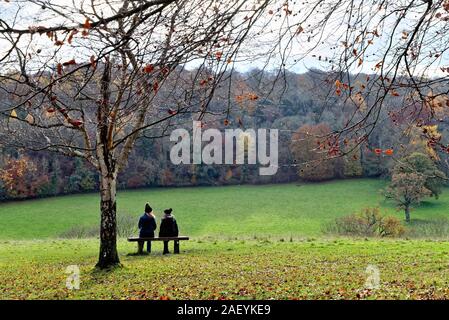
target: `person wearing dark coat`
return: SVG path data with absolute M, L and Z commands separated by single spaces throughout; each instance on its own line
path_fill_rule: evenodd
M 164 210 L 164 215 L 161 220 L 159 235 L 159 237 L 177 237 L 179 233 L 178 226 L 175 217 L 171 214 L 173 210 L 172 211 L 172 208 Z M 164 249 L 163 254 L 168 254 L 169 252 L 168 245 L 168 241 L 164 241 Z M 174 240 L 175 253 L 177 252 L 176 248 L 179 248 L 179 241 Z
M 154 237 L 154 230 L 155 232 L 157 226 L 155 217 L 153 213 L 153 211 L 148 202 L 145 206 L 145 212 L 140 218 L 138 223 L 139 233 L 139 237 L 143 238 L 148 237 Z M 145 241 L 139 241 L 138 244 L 138 252 L 141 253 L 143 252 L 144 242 Z M 150 253 L 151 251 L 151 241 L 147 241 L 147 252 Z

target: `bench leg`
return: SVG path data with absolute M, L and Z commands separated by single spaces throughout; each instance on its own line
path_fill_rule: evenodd
M 176 241 L 175 239 L 174 244 L 174 252 L 175 254 L 179 254 L 180 253 L 179 250 L 179 241 Z

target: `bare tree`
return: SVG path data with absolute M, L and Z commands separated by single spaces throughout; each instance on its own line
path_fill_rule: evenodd
M 341 148 L 342 142 L 347 141 L 355 148 L 366 141 L 375 128 L 382 125 L 386 121 L 391 121 L 397 125 L 399 130 L 407 131 L 417 127 L 422 136 L 435 151 L 447 153 L 449 149 L 440 134 L 428 129 L 428 125 L 441 123 L 447 121 L 445 108 L 449 105 L 448 88 L 449 77 L 448 56 L 449 0 L 314 0 L 300 2 L 286 1 L 271 13 L 276 23 L 272 24 L 275 33 L 273 49 L 278 53 L 277 57 L 283 67 L 278 70 L 280 75 L 287 69 L 300 66 L 307 68 L 312 67 L 329 71 L 323 80 L 330 89 L 322 99 L 323 103 L 335 104 L 335 99 L 345 102 L 343 107 L 348 109 L 349 116 L 343 125 L 327 137 L 331 145 L 325 150 L 330 158 L 339 157 L 354 150 Z
M 420 0 L 418 1 L 358 1 L 347 7 L 343 21 L 348 26 L 342 34 L 338 59 L 335 63 L 340 74 L 344 76 L 336 86 L 342 88 L 344 94 L 358 106 L 356 110 L 359 116 L 349 120 L 342 132 L 363 133 L 359 139 L 364 140 L 375 127 L 385 120 L 405 119 L 402 129 L 409 127 L 420 127 L 422 135 L 432 147 L 445 151 L 447 147 L 441 144 L 441 140 L 427 130 L 425 126 L 440 121 L 441 109 L 446 106 L 448 100 L 447 93 L 448 71 L 445 66 L 447 53 L 447 31 L 449 15 L 449 3 L 444 1 Z M 365 103 L 365 108 L 360 108 L 360 99 Z
M 143 136 L 161 136 L 178 119 L 186 119 L 195 114 L 201 119 L 208 111 L 210 99 L 224 77 L 228 76 L 242 43 L 267 5 L 266 1 L 216 1 L 202 0 L 186 1 L 164 0 L 142 1 L 76 1 L 70 2 L 29 0 L 12 2 L 3 6 L 0 22 L 0 42 L 2 47 L 0 59 L 0 91 L 3 99 L 0 106 L 5 128 L 0 137 L 2 144 L 30 150 L 45 150 L 58 152 L 71 157 L 82 157 L 97 169 L 100 177 L 101 207 L 101 237 L 98 267 L 106 268 L 120 263 L 116 245 L 116 195 L 117 175 L 126 165 L 128 157 L 137 139 Z M 185 72 L 184 68 L 190 65 L 196 72 Z

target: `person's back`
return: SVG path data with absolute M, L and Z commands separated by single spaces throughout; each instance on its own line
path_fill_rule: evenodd
M 171 209 L 164 210 L 164 215 L 161 220 L 159 235 L 159 237 L 177 237 L 179 233 L 178 228 L 178 226 L 175 217 L 171 214 L 173 209 L 169 208 Z M 164 254 L 169 253 L 168 248 L 168 241 L 164 241 Z
M 142 238 L 153 238 L 154 236 L 154 231 L 156 230 L 157 226 L 155 216 L 154 216 L 152 208 L 147 203 L 145 207 L 145 212 L 140 218 L 138 223 L 139 233 L 139 237 Z M 142 253 L 143 249 L 144 242 L 143 241 L 139 241 L 139 253 Z M 151 243 L 149 240 L 147 243 L 147 252 L 151 252 Z
M 140 231 L 140 237 L 154 237 L 154 232 L 157 226 L 156 227 L 156 222 L 155 217 L 150 214 L 146 213 L 145 213 L 140 217 L 138 226 Z
M 160 228 L 159 237 L 171 237 L 178 236 L 178 228 L 177 223 L 175 217 L 171 214 L 171 209 L 169 209 L 170 211 L 166 210 L 166 211 L 170 212 L 168 215 L 167 212 L 161 220 L 161 223 Z

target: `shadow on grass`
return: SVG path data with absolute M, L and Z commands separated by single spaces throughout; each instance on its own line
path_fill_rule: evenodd
M 93 267 L 89 272 L 87 272 L 89 276 L 88 278 L 90 278 L 89 281 L 93 281 L 95 283 L 100 283 L 104 281 L 110 280 L 110 278 L 115 276 L 119 271 L 123 270 L 124 266 L 123 264 L 119 264 L 119 265 L 104 269 L 101 269 L 97 267 Z
M 141 253 L 135 252 L 130 252 L 123 255 L 128 259 L 132 260 L 145 259 L 150 259 L 153 257 L 181 257 L 184 255 L 200 253 L 204 253 L 209 251 L 213 249 L 211 248 L 191 248 L 187 249 L 181 250 L 179 254 L 175 254 L 171 250 L 169 254 L 164 255 L 162 249 L 161 251 L 157 250 L 150 253 L 145 252 Z
M 415 209 L 438 209 L 443 207 L 447 205 L 447 203 L 433 199 L 429 199 L 431 200 L 426 200 L 421 202 L 420 205 L 415 207 Z M 379 201 L 379 206 L 382 208 L 387 209 L 391 209 L 395 210 L 397 208 L 396 205 L 393 201 L 387 199 L 383 199 Z M 403 213 L 403 210 L 397 210 L 397 212 L 399 212 Z
M 436 200 L 437 201 L 422 201 L 419 207 L 419 208 L 428 209 L 435 209 L 443 206 L 448 204 L 446 204 L 440 201 Z
M 134 252 L 126 254 L 126 256 L 148 256 L 151 254 L 147 252 L 137 253 L 139 252 Z

